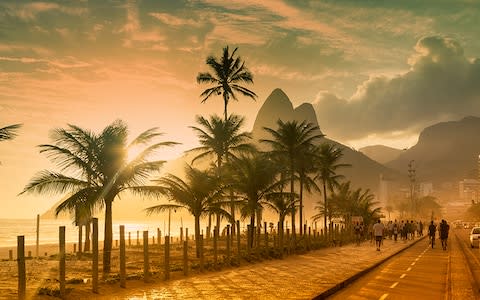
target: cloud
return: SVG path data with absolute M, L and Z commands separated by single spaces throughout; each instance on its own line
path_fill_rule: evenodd
M 6 10 L 6 14 L 20 18 L 20 19 L 28 21 L 35 20 L 39 14 L 48 12 L 57 11 L 61 12 L 68 15 L 72 15 L 79 16 L 87 13 L 87 9 L 84 7 L 69 7 L 57 4 L 58 3 L 42 2 L 31 2 L 33 3 L 21 4 L 7 4 L 9 3 L 3 5 Z
M 172 26 L 182 26 L 186 25 L 193 26 L 197 27 L 201 25 L 200 23 L 195 21 L 191 19 L 185 19 L 174 16 L 170 14 L 162 13 L 149 13 L 149 15 L 159 20 L 165 24 Z
M 480 59 L 470 59 L 465 56 L 463 49 L 458 42 L 450 38 L 439 36 L 428 36 L 417 41 L 415 52 L 409 59 L 410 68 L 408 72 L 391 77 L 379 76 L 370 78 L 359 86 L 355 94 L 349 99 L 342 98 L 332 93 L 323 91 L 318 94 L 314 104 L 320 124 L 327 134 L 334 137 L 350 140 L 365 138 L 370 135 L 387 136 L 393 132 L 413 132 L 440 121 L 462 118 L 480 111 Z

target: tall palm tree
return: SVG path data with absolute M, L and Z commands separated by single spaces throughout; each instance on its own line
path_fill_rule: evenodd
M 11 125 L 1 128 L 0 129 L 0 141 L 10 140 L 16 137 L 18 129 L 23 125 L 21 124 L 13 124 L 15 125 Z
M 242 132 L 241 129 L 244 123 L 244 118 L 237 115 L 230 115 L 226 121 L 215 115 L 208 120 L 201 116 L 197 116 L 197 122 L 202 127 L 191 127 L 197 134 L 201 146 L 192 149 L 187 152 L 198 153 L 194 158 L 192 163 L 204 158 L 214 158 L 217 177 L 224 177 L 221 172 L 223 164 L 230 159 L 235 158 L 240 154 L 246 154 L 255 151 L 255 147 L 250 143 L 251 138 L 251 134 L 247 132 Z M 232 229 L 235 221 L 235 210 L 233 197 L 231 197 L 231 204 L 230 213 L 232 217 Z
M 214 213 L 221 214 L 228 217 L 228 213 L 218 205 L 218 201 L 222 196 L 223 187 L 217 177 L 212 175 L 209 171 L 204 171 L 188 166 L 185 168 L 186 174 L 186 180 L 181 179 L 175 175 L 169 174 L 155 181 L 158 185 L 160 189 L 160 193 L 168 197 L 169 201 L 175 202 L 177 204 L 163 204 L 150 207 L 145 210 L 150 214 L 160 212 L 174 208 L 182 208 L 186 209 L 193 215 L 195 224 L 196 254 L 198 258 L 200 254 L 200 219 L 210 213 Z
M 255 222 L 255 218 L 260 219 L 261 213 L 263 209 L 262 202 L 266 201 L 265 197 L 275 189 L 276 185 L 276 180 L 278 172 L 278 166 L 268 159 L 263 154 L 257 153 L 249 156 L 242 156 L 231 161 L 230 166 L 231 185 L 236 194 L 240 199 L 240 210 L 243 218 L 250 217 L 250 222 L 249 243 L 249 247 L 253 247 Z
M 145 184 L 149 177 L 153 172 L 158 172 L 165 161 L 159 160 L 150 160 L 151 155 L 155 153 L 160 147 L 176 145 L 176 142 L 163 142 L 153 143 L 154 139 L 162 135 L 156 128 L 149 129 L 137 136 L 132 142 L 128 143 L 128 127 L 123 121 L 116 121 L 109 125 L 99 134 L 94 134 L 70 124 L 66 131 L 59 130 L 60 135 L 56 139 L 54 135 L 55 144 L 40 145 L 41 152 L 46 154 L 66 174 L 46 170 L 39 173 L 26 185 L 22 193 L 29 192 L 67 194 L 68 198 L 56 210 L 69 209 L 75 209 L 78 205 L 83 203 L 87 206 L 95 206 L 105 209 L 105 226 L 103 256 L 103 271 L 106 276 L 110 271 L 110 265 L 112 242 L 112 203 L 122 192 L 129 191 L 136 193 L 150 195 L 155 188 Z M 91 137 L 91 148 L 76 153 L 71 151 L 69 139 L 64 136 L 75 130 L 83 131 L 85 136 Z M 128 162 L 127 153 L 130 147 L 141 146 L 146 147 L 133 159 Z
M 323 189 L 324 203 L 323 207 L 325 208 L 324 219 L 324 230 L 327 231 L 327 217 L 329 214 L 329 206 L 327 202 L 327 188 L 331 192 L 339 185 L 339 181 L 345 176 L 337 174 L 338 169 L 344 167 L 350 166 L 349 164 L 341 163 L 339 162 L 343 156 L 343 152 L 341 148 L 336 147 L 332 144 L 328 143 L 324 143 L 318 148 L 317 157 L 317 161 L 316 163 L 318 175 L 317 176 L 321 181 Z
M 238 48 L 236 48 L 229 54 L 229 47 L 227 46 L 223 48 L 223 53 L 220 60 L 213 56 L 207 56 L 206 63 L 214 73 L 212 74 L 208 72 L 202 72 L 197 74 L 197 83 L 211 84 L 211 87 L 203 91 L 200 96 L 203 97 L 202 102 L 203 103 L 213 95 L 222 95 L 224 103 L 224 120 L 227 121 L 228 117 L 227 108 L 230 98 L 238 101 L 236 94 L 237 92 L 254 100 L 257 96 L 254 92 L 241 85 L 241 83 L 253 83 L 253 76 L 248 70 L 244 63 L 239 56 L 235 57 L 236 52 Z
M 299 123 L 296 121 L 283 122 L 282 120 L 277 120 L 278 129 L 276 130 L 264 127 L 264 130 L 271 134 L 272 139 L 262 139 L 261 142 L 270 145 L 270 155 L 274 157 L 283 157 L 288 162 L 287 167 L 288 174 L 290 181 L 290 190 L 291 202 L 294 203 L 294 189 L 295 175 L 299 161 L 299 153 L 305 153 L 309 149 L 313 147 L 315 141 L 319 139 L 323 136 L 319 131 L 319 127 L 305 121 Z M 292 206 L 292 227 L 295 223 L 295 213 L 294 206 Z M 295 234 L 294 229 L 291 233 Z

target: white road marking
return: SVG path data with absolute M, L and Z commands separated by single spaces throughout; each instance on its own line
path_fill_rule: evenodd
M 411 266 L 414 266 L 415 264 L 415 262 L 411 263 Z
M 387 298 L 389 294 L 383 294 L 379 299 L 379 300 L 383 300 Z
M 410 266 L 407 270 L 407 271 L 411 271 L 411 267 Z
M 392 288 L 392 289 L 396 287 L 397 286 L 399 282 L 396 282 L 389 287 Z
M 401 275 L 401 276 L 399 277 L 403 279 L 406 275 L 405 273 Z

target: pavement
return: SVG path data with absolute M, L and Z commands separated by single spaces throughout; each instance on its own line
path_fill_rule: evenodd
M 353 244 L 316 250 L 302 255 L 294 255 L 278 260 L 272 260 L 220 271 L 207 273 L 179 279 L 154 283 L 139 287 L 129 288 L 120 294 L 104 296 L 109 299 L 262 299 L 322 299 L 331 294 L 375 267 L 394 255 L 413 245 L 418 239 L 411 241 L 395 241 L 385 239 L 380 251 L 376 251 L 375 245 L 367 241 L 357 245 Z M 97 299 L 103 299 L 103 295 L 98 295 Z

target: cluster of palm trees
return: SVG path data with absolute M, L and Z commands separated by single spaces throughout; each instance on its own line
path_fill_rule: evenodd
M 271 209 L 278 214 L 280 238 L 282 238 L 285 218 L 290 215 L 292 219 L 292 232 L 295 233 L 296 216 L 298 212 L 300 235 L 304 222 L 303 200 L 304 191 L 322 191 L 324 197 L 323 210 L 320 210 L 326 229 L 327 217 L 332 217 L 335 211 L 330 208 L 329 202 L 339 202 L 340 194 L 334 192 L 343 176 L 337 174 L 338 169 L 348 165 L 340 163 L 343 151 L 329 144 L 319 144 L 323 136 L 318 127 L 310 123 L 278 120 L 276 128 L 264 128 L 271 137 L 254 143 L 250 134 L 242 130 L 244 117 L 226 113 L 229 100 L 237 100 L 237 92 L 254 100 L 257 94 L 240 84 L 253 82 L 253 75 L 249 72 L 241 58 L 235 56 L 237 48 L 231 52 L 225 46 L 221 58 L 208 57 L 206 62 L 213 72 L 198 73 L 197 82 L 211 85 L 201 94 L 203 102 L 213 96 L 221 95 L 224 103 L 224 118 L 214 115 L 207 118 L 198 115 L 195 126 L 191 127 L 198 137 L 200 146 L 188 151 L 195 155 L 191 163 L 185 166 L 185 176 L 170 174 L 151 180 L 153 175 L 158 174 L 165 161 L 152 159 L 157 148 L 178 144 L 170 141 L 157 141 L 162 134 L 156 128 L 148 129 L 129 142 L 127 125 L 122 121 L 115 121 L 98 134 L 71 124 L 65 129 L 56 129 L 52 135 L 53 143 L 39 146 L 40 152 L 45 154 L 60 168 L 58 172 L 45 170 L 37 174 L 25 187 L 22 193 L 60 194 L 65 198 L 56 209 L 57 214 L 63 211 L 69 211 L 74 214 L 78 225 L 86 225 L 94 213 L 101 210 L 105 211 L 105 227 L 103 257 L 103 272 L 109 274 L 112 243 L 112 203 L 127 191 L 138 195 L 168 199 L 170 203 L 149 207 L 146 213 L 154 213 L 183 208 L 188 210 L 195 219 L 195 240 L 200 242 L 200 219 L 209 216 L 217 216 L 217 229 L 223 219 L 235 225 L 237 213 L 250 220 L 249 245 L 253 244 L 255 223 L 260 224 L 264 209 Z M 142 145 L 143 151 L 131 160 L 127 159 L 128 150 Z M 197 167 L 197 163 L 203 163 L 203 168 Z M 259 150 L 261 144 L 263 151 Z

